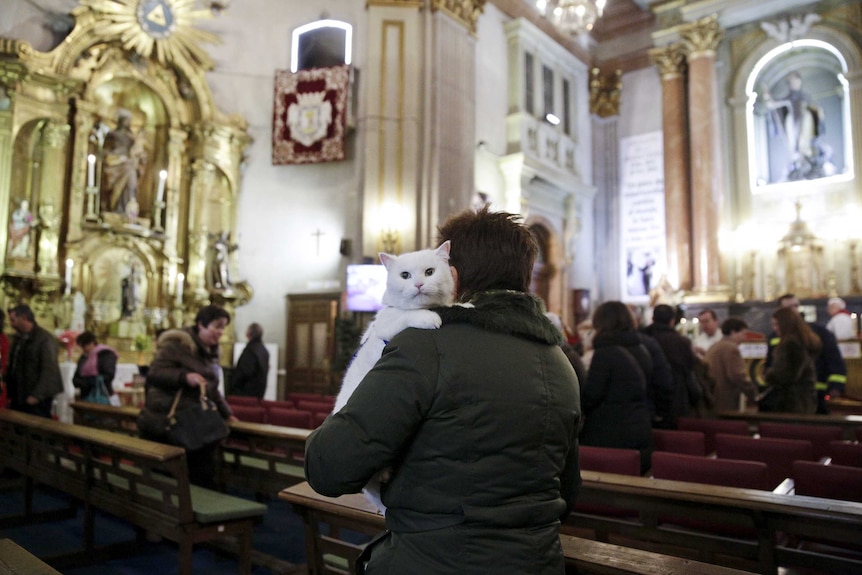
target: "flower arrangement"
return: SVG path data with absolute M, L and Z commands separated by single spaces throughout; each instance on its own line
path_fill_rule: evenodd
M 65 347 L 67 353 L 67 357 L 68 361 L 72 361 L 72 353 L 76 345 L 76 339 L 78 335 L 79 335 L 77 331 L 71 330 L 66 330 L 59 335 L 58 339 L 61 345 Z
M 150 337 L 143 333 L 141 333 L 134 337 L 133 344 L 132 343 L 134 351 L 142 352 L 147 352 L 150 348 L 151 342 Z

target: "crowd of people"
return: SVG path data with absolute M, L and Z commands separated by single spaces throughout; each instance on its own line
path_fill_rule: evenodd
M 691 339 L 678 331 L 679 309 L 661 303 L 652 310 L 652 324 L 639 326 L 639 314 L 622 301 L 606 301 L 596 308 L 591 319 L 578 326 L 579 339 L 529 291 L 538 246 L 517 215 L 489 211 L 487 207 L 455 214 L 439 227 L 439 242 L 452 242 L 449 262 L 455 282 L 455 306 L 435 308 L 442 321 L 438 329 L 405 329 L 389 340 L 381 357 L 346 403 L 308 436 L 305 456 L 306 476 L 313 489 L 328 497 L 358 492 L 373 478 L 382 477 L 381 498 L 386 507 L 387 532 L 367 546 L 359 561 L 361 573 L 413 572 L 418 564 L 428 573 L 486 572 L 489 566 L 505 564 L 518 573 L 561 573 L 564 567 L 558 527 L 573 507 L 580 483 L 578 445 L 638 449 L 642 472 L 650 468 L 653 428 L 674 429 L 680 417 L 714 417 L 717 412 L 741 409 L 741 398 L 766 412 L 825 413 L 827 395 L 841 395 L 847 372 L 835 338 L 847 309 L 842 300 L 830 299 L 831 327 L 805 322 L 794 294 L 782 295 L 773 313 L 761 387 L 751 378 L 739 348 L 748 336 L 748 324 L 738 316 L 721 320 L 713 309 L 698 313 L 700 333 Z M 211 304 L 200 308 L 192 325 L 162 332 L 146 377 L 146 396 L 137 427 L 142 438 L 186 447 L 191 482 L 216 489 L 216 448 L 235 417 L 220 390 L 219 343 L 231 319 L 227 311 Z M 29 306 L 19 305 L 7 310 L 14 335 L 10 344 L 0 341 L 8 402 L 14 409 L 50 418 L 53 398 L 63 390 L 56 337 L 38 325 Z M 73 380 L 84 398 L 104 382 L 110 395 L 118 354 L 87 331 L 76 339 L 82 351 Z M 269 359 L 258 323 L 249 325 L 246 334 L 249 343 L 237 363 L 229 393 L 263 398 Z M 175 414 L 206 404 L 217 422 L 200 414 L 201 438 L 192 444 L 173 432 Z

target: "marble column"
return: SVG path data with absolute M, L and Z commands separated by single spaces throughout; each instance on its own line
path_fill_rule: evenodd
M 716 17 L 712 16 L 700 20 L 681 29 L 681 39 L 686 51 L 689 71 L 688 94 L 691 176 L 691 223 L 693 284 L 691 292 L 694 297 L 719 300 L 729 296 L 729 290 L 724 281 L 718 241 L 718 233 L 723 206 L 724 183 L 722 174 L 723 166 L 720 144 L 719 101 L 717 88 L 716 59 L 716 50 L 723 36 Z
M 675 289 L 691 290 L 692 286 L 691 250 L 691 203 L 689 181 L 690 170 L 685 77 L 686 63 L 682 46 L 676 44 L 650 50 L 649 55 L 660 72 L 662 83 L 662 111 L 666 233 L 667 251 L 667 279 Z

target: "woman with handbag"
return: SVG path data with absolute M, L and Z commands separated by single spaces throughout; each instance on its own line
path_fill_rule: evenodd
M 116 351 L 104 344 L 99 344 L 96 335 L 91 332 L 86 331 L 79 334 L 76 338 L 76 344 L 82 349 L 82 354 L 78 360 L 76 369 L 72 380 L 74 387 L 80 389 L 81 400 L 108 404 L 110 395 L 113 395 L 112 382 L 115 376 L 118 355 Z M 101 377 L 102 389 L 98 386 Z
M 211 305 L 201 308 L 197 313 L 194 326 L 166 331 L 158 337 L 156 354 L 147 373 L 145 405 L 137 421 L 141 438 L 186 447 L 190 483 L 209 488 L 217 488 L 215 456 L 219 443 L 230 432 L 225 422 L 237 421 L 219 390 L 218 343 L 231 318 L 223 308 Z

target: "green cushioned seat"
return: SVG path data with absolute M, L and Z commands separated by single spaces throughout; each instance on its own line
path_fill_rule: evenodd
M 304 468 L 299 465 L 295 465 L 276 462 L 275 467 L 277 473 L 305 479 Z M 269 470 L 269 463 L 267 460 L 243 455 L 242 460 L 243 465 L 264 470 Z M 231 464 L 236 464 L 236 457 L 231 453 L 226 453 L 224 456 L 225 461 Z
M 190 488 L 192 505 L 196 521 L 203 523 L 215 523 L 228 520 L 242 518 L 262 516 L 266 513 L 267 509 L 266 505 L 249 500 L 221 493 L 197 486 L 191 484 Z

